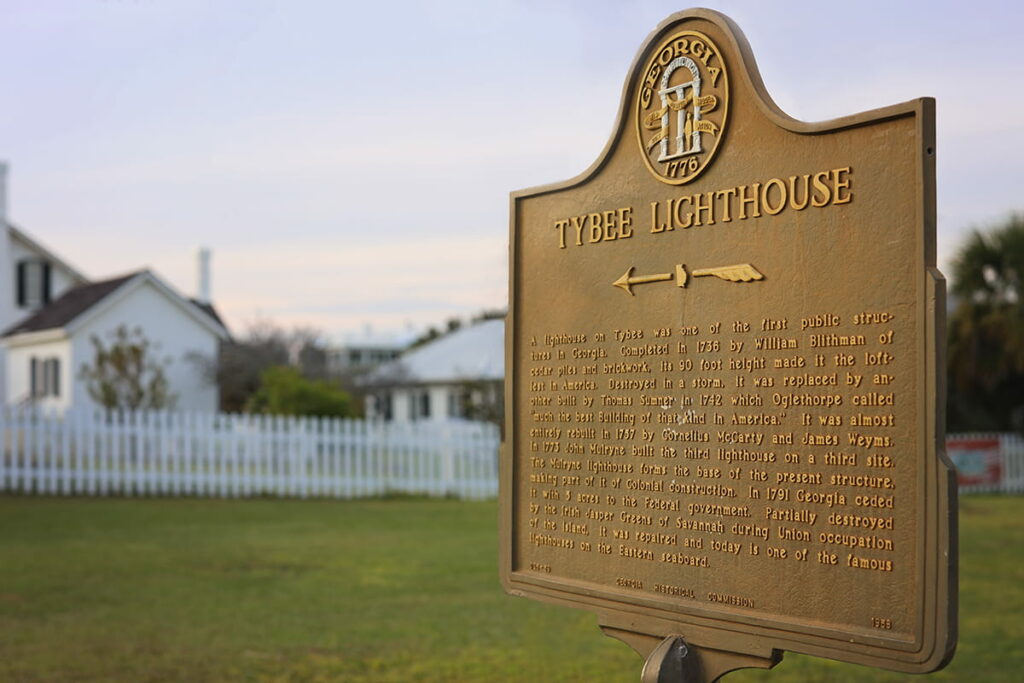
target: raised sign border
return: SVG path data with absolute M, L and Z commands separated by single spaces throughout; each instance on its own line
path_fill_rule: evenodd
M 751 49 L 739 27 L 727 17 L 709 9 L 691 9 L 671 15 L 646 38 L 628 71 L 612 133 L 603 151 L 588 169 L 570 180 L 513 192 L 510 196 L 509 309 L 506 327 L 505 441 L 500 458 L 500 535 L 499 566 L 502 585 L 508 593 L 596 612 L 603 629 L 646 655 L 664 635 L 683 634 L 694 645 L 763 658 L 777 658 L 779 651 L 787 650 L 917 674 L 942 668 L 953 656 L 957 637 L 957 494 L 955 470 L 944 453 L 944 374 L 945 280 L 936 268 L 935 217 L 935 130 L 934 99 L 924 98 L 823 122 L 809 123 L 790 118 L 773 101 L 764 86 Z M 779 628 L 759 619 L 723 614 L 711 617 L 681 612 L 668 606 L 654 607 L 623 599 L 608 591 L 592 590 L 556 579 L 545 579 L 515 571 L 512 557 L 515 471 L 513 459 L 517 421 L 514 410 L 518 377 L 514 351 L 517 334 L 517 285 L 524 273 L 517 247 L 520 228 L 517 217 L 517 203 L 526 198 L 573 188 L 599 174 L 623 134 L 629 135 L 632 93 L 647 51 L 667 34 L 692 19 L 706 20 L 720 28 L 730 49 L 742 59 L 730 73 L 734 83 L 742 81 L 755 93 L 757 106 L 768 120 L 790 132 L 809 135 L 831 132 L 897 118 L 914 117 L 920 146 L 916 167 L 916 189 L 918 252 L 914 263 L 922 296 L 917 300 L 916 325 L 924 345 L 923 362 L 916 370 L 922 388 L 918 431 L 925 449 L 918 477 L 922 494 L 917 502 L 923 529 L 918 572 L 921 608 L 917 642 L 907 649 L 879 637 L 876 642 L 857 642 L 813 629 L 801 632 Z

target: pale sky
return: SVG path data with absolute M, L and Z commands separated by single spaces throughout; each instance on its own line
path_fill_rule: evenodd
M 427 326 L 507 304 L 508 192 L 575 176 L 591 164 L 608 140 L 628 67 L 646 36 L 663 18 L 687 5 L 653 0 L 612 2 L 501 1 L 355 2 L 277 0 L 4 0 L 0 12 L 0 158 L 9 162 L 9 219 L 97 280 L 148 266 L 185 294 L 195 294 L 197 247 L 213 249 L 213 298 L 236 334 L 257 318 L 317 327 L 336 340 L 371 326 L 377 334 Z M 937 97 L 939 258 L 943 268 L 967 229 L 991 224 L 1024 207 L 1024 58 L 1019 55 L 1023 11 L 1017 2 L 826 2 L 708 1 L 703 4 L 733 17 L 750 41 L 768 90 L 786 113 L 808 122 L 829 119 L 923 96 Z

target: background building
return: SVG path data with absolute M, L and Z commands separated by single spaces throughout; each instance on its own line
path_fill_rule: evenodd
M 368 418 L 400 422 L 457 418 L 484 419 L 499 422 L 502 414 L 504 367 L 504 319 L 488 319 L 453 331 L 414 349 L 368 373 L 364 381 L 366 393 L 365 413 Z
M 80 368 L 91 363 L 95 355 L 92 338 L 110 344 L 110 335 L 120 327 L 139 331 L 152 345 L 153 357 L 163 365 L 174 408 L 214 412 L 218 406 L 218 387 L 205 378 L 194 357 L 216 357 L 219 344 L 229 336 L 213 308 L 183 298 L 148 270 L 125 276 L 75 287 L 6 332 L 3 341 L 7 349 L 6 392 L 10 403 L 32 402 L 43 407 L 63 410 L 92 403 L 85 384 L 79 377 Z
M 327 368 L 330 375 L 337 376 L 343 376 L 361 373 L 380 365 L 396 359 L 401 353 L 403 346 L 391 340 L 383 339 L 376 339 L 368 334 L 364 337 L 348 339 L 340 345 L 331 347 L 327 351 Z

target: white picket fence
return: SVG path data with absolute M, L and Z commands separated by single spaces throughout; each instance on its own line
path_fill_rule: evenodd
M 45 414 L 28 408 L 0 408 L 0 491 L 48 495 L 197 496 L 232 497 L 267 496 L 353 498 L 397 494 L 485 498 L 496 496 L 499 434 L 495 425 L 462 421 L 402 425 L 358 420 L 284 417 L 278 416 L 142 412 Z
M 1020 435 L 1009 433 L 962 433 L 947 435 L 947 451 L 961 470 L 960 493 L 1008 493 L 1019 494 L 1024 493 L 1024 439 Z M 984 452 L 957 454 L 953 444 L 964 441 L 985 442 L 998 442 L 998 453 Z M 976 472 L 983 472 L 994 464 L 996 466 L 991 477 L 982 477 L 988 481 L 972 483 L 964 483 Z
M 139 412 L 50 414 L 24 407 L 0 407 L 0 492 L 53 495 L 196 496 L 233 497 L 267 496 L 353 498 L 398 494 L 487 498 L 497 494 L 499 430 L 492 424 L 463 421 L 400 424 L 359 420 L 285 417 L 281 416 Z M 1000 492 L 1024 494 L 1024 438 L 1011 434 L 948 434 L 949 441 L 998 442 L 998 476 L 984 483 L 960 484 L 962 493 Z M 965 471 L 992 465 L 993 452 L 967 454 L 962 457 L 985 460 L 976 467 L 966 467 L 974 461 L 959 463 Z

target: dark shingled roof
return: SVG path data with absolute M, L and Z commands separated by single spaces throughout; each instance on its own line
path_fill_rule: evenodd
M 123 276 L 107 280 L 74 287 L 28 318 L 5 331 L 0 336 L 6 337 L 19 334 L 63 327 L 128 282 L 146 271 L 137 271 Z M 191 299 L 190 303 L 220 325 L 227 329 L 219 315 L 212 305 Z
M 62 327 L 115 291 L 128 281 L 140 274 L 140 271 L 116 278 L 72 288 L 31 316 L 5 331 L 3 337 L 24 333 L 39 331 Z
M 227 330 L 227 326 L 223 321 L 219 314 L 211 303 L 205 303 L 193 298 L 188 300 L 211 318 Z

